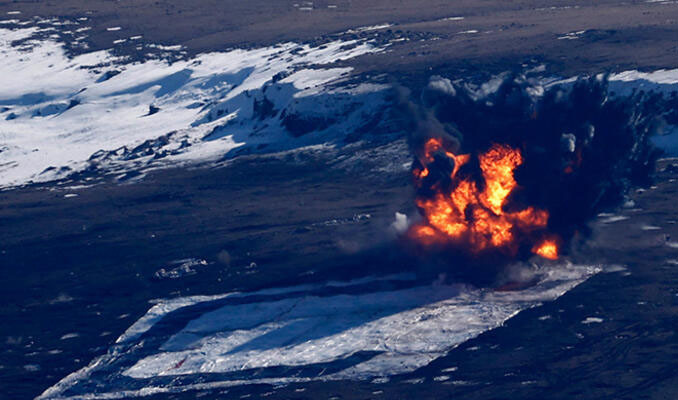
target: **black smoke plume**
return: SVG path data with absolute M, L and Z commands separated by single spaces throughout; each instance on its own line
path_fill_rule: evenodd
M 659 94 L 635 92 L 627 96 L 615 96 L 610 93 L 607 77 L 600 76 L 544 87 L 534 83 L 521 76 L 514 75 L 504 79 L 495 90 L 472 89 L 439 77 L 432 78 L 417 102 L 407 101 L 406 106 L 409 117 L 410 143 L 414 156 L 413 171 L 422 170 L 421 155 L 425 141 L 433 137 L 443 140 L 452 152 L 476 155 L 486 151 L 495 143 L 504 144 L 521 150 L 523 162 L 514 172 L 519 186 L 508 200 L 511 204 L 532 206 L 549 211 L 548 231 L 559 235 L 565 251 L 576 233 L 587 236 L 587 222 L 599 212 L 619 206 L 630 187 L 649 185 L 660 151 L 651 144 L 650 137 L 657 133 L 664 115 L 670 112 L 665 98 Z M 430 182 L 417 188 L 417 197 L 426 198 L 432 195 L 432 184 L 442 185 L 436 177 L 448 177 L 453 161 L 441 159 L 428 166 L 432 177 L 423 182 Z M 470 162 L 464 173 L 476 176 L 481 183 L 477 166 Z M 529 252 L 521 252 L 516 258 L 529 258 Z

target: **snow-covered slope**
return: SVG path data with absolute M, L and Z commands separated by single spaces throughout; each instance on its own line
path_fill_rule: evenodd
M 61 179 L 70 176 L 87 179 L 106 174 L 122 182 L 149 169 L 206 162 L 254 152 L 272 152 L 322 144 L 339 145 L 384 127 L 388 129 L 388 86 L 354 79 L 350 67 L 332 65 L 364 54 L 384 51 L 392 42 L 377 42 L 367 37 L 342 41 L 339 34 L 334 40 L 315 45 L 287 43 L 262 48 L 238 49 L 198 55 L 187 60 L 179 47 L 142 44 L 138 36 L 117 40 L 110 51 L 83 52 L 88 28 L 80 21 L 37 20 L 33 22 L 0 21 L 0 34 L 0 188 Z M 668 93 L 678 90 L 678 70 L 662 70 L 649 73 L 627 71 L 610 76 L 612 90 L 622 95 L 635 90 L 653 90 Z M 121 54 L 116 46 L 132 46 L 145 56 L 139 62 Z M 678 133 L 658 139 L 657 143 L 675 153 Z M 493 79 L 478 88 L 479 95 L 495 89 L 500 79 Z M 542 79 L 544 86 L 566 83 L 575 79 Z M 75 47 L 80 55 L 69 56 Z
M 128 170 L 145 166 L 207 159 L 221 156 L 240 147 L 262 151 L 279 150 L 339 140 L 375 115 L 383 104 L 384 86 L 339 84 L 352 68 L 324 67 L 334 62 L 382 50 L 365 41 L 335 41 L 314 47 L 292 43 L 248 50 L 236 49 L 224 52 L 203 54 L 192 59 L 170 62 L 158 59 L 132 63 L 107 51 L 92 52 L 69 58 L 62 44 L 51 38 L 31 39 L 41 31 L 35 27 L 0 30 L 0 187 L 59 179 L 75 171 L 97 168 Z

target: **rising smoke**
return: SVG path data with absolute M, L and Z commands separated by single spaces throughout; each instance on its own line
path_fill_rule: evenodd
M 510 261 L 531 258 L 537 236 L 552 235 L 566 253 L 574 236 L 587 237 L 587 222 L 601 211 L 618 206 L 629 188 L 649 184 L 660 151 L 653 147 L 650 139 L 662 125 L 663 118 L 671 112 L 663 95 L 637 91 L 627 96 L 615 96 L 610 93 L 607 77 L 599 76 L 545 87 L 516 74 L 500 80 L 493 90 L 472 88 L 435 76 L 414 103 L 412 94 L 404 104 L 409 118 L 410 143 L 415 159 L 413 163 L 417 201 L 424 220 L 418 227 L 436 239 L 424 244 L 420 235 L 410 234 L 418 244 L 427 245 L 435 242 L 436 252 L 463 254 L 467 257 L 481 259 L 489 254 L 495 263 L 498 257 Z M 480 210 L 494 218 L 496 213 L 510 215 L 529 209 L 548 212 L 547 224 L 520 230 L 518 222 L 510 227 L 511 243 L 487 250 L 487 246 L 478 249 L 473 243 L 484 240 L 489 243 L 496 239 L 487 231 L 471 227 L 458 236 L 445 233 L 445 226 L 430 220 L 435 217 L 422 205 L 429 204 L 436 198 L 456 196 L 462 181 L 477 185 L 478 199 L 467 206 L 468 201 L 464 199 L 463 209 L 454 212 L 471 224 Z M 486 169 L 479 160 L 499 145 L 517 152 L 521 160 L 512 164 L 512 175 L 516 184 L 502 199 L 501 207 L 496 209 L 485 200 L 489 181 Z M 431 142 L 441 143 L 439 147 L 430 152 Z M 457 155 L 465 155 L 461 162 Z

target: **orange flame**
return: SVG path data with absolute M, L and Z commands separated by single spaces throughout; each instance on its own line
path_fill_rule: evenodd
M 486 152 L 478 156 L 479 165 L 485 182 L 484 188 L 481 192 L 474 181 L 466 178 L 461 179 L 456 176 L 460 168 L 471 160 L 469 154 L 456 155 L 445 150 L 441 140 L 433 138 L 428 140 L 424 146 L 424 155 L 421 161 L 424 166 L 423 171 L 413 171 L 419 186 L 422 180 L 429 175 L 428 165 L 433 162 L 435 152 L 444 151 L 446 156 L 454 161 L 454 166 L 450 176 L 454 184 L 454 189 L 448 194 L 439 189 L 432 198 L 417 199 L 417 203 L 427 223 L 413 227 L 410 234 L 427 245 L 444 239 L 467 244 L 471 252 L 479 252 L 491 248 L 515 251 L 517 243 L 516 234 L 546 228 L 549 216 L 547 211 L 529 207 L 519 211 L 505 211 L 504 207 L 507 199 L 517 185 L 513 174 L 516 167 L 522 164 L 523 160 L 520 151 L 505 145 L 495 144 Z M 543 253 L 557 258 L 557 245 L 551 242 L 553 248 Z M 541 253 L 536 253 L 548 258 Z
M 558 259 L 558 246 L 554 240 L 545 240 L 533 249 L 533 253 L 537 254 L 547 259 L 554 260 Z

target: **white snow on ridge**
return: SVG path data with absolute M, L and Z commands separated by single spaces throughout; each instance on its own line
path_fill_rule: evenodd
M 90 157 L 122 148 L 118 155 L 122 166 L 129 157 L 128 150 L 148 140 L 158 139 L 174 131 L 165 149 L 173 154 L 183 153 L 182 160 L 201 160 L 206 157 L 222 155 L 239 146 L 253 143 L 278 144 L 283 149 L 324 142 L 328 135 L 295 140 L 275 121 L 253 118 L 253 103 L 265 99 L 271 102 L 275 110 L 313 111 L 313 101 L 299 101 L 302 97 L 323 94 L 325 86 L 335 82 L 350 72 L 350 68 L 321 68 L 322 65 L 381 50 L 364 41 L 336 41 L 316 47 L 287 43 L 264 48 L 203 54 L 193 59 L 171 63 L 159 60 L 130 63 L 104 50 L 68 58 L 61 44 L 50 40 L 30 40 L 26 46 L 14 47 L 13 42 L 31 37 L 39 28 L 0 29 L 0 188 L 58 179 L 70 172 L 87 168 Z M 220 130 L 216 141 L 206 142 L 202 139 L 216 129 Z M 230 119 L 236 131 L 237 137 L 225 126 Z M 109 163 L 116 155 L 110 152 L 105 158 Z M 283 79 L 273 79 L 282 74 Z
M 370 26 L 366 26 L 348 30 L 344 33 L 356 33 L 373 31 L 385 29 L 392 27 L 394 25 L 390 23 L 381 23 L 383 24 L 379 24 Z
M 610 81 L 615 82 L 624 82 L 629 83 L 646 81 L 649 87 L 645 89 L 654 89 L 656 90 L 663 85 L 666 86 L 672 90 L 678 90 L 678 69 L 662 69 L 650 72 L 641 72 L 634 70 L 626 71 L 610 75 Z
M 586 30 L 582 30 L 580 31 L 570 32 L 556 38 L 559 40 L 574 40 L 579 39 L 585 32 L 586 34 Z
M 61 44 L 51 39 L 29 40 L 37 33 L 52 33 L 60 21 L 43 20 L 40 27 L 35 26 L 0 30 L 0 189 L 36 182 L 54 181 L 83 170 L 102 172 L 121 177 L 130 172 L 220 160 L 226 154 L 232 155 L 249 152 L 273 152 L 315 145 L 333 145 L 372 121 L 380 121 L 379 114 L 386 106 L 384 86 L 367 82 L 357 86 L 342 85 L 342 81 L 351 73 L 351 68 L 331 68 L 326 64 L 384 50 L 365 39 L 348 41 L 339 40 L 314 47 L 289 43 L 263 48 L 210 53 L 171 63 L 157 59 L 133 63 L 106 51 L 91 52 L 68 59 Z M 678 89 L 678 69 L 645 73 L 629 71 L 611 75 L 610 89 L 621 95 L 636 89 L 655 90 L 667 93 Z M 656 138 L 656 144 L 675 155 L 677 129 L 673 134 Z M 497 89 L 500 77 L 480 86 L 477 97 Z M 152 45 L 148 49 L 179 51 L 180 47 Z M 544 87 L 571 81 L 566 79 L 544 80 Z M 359 31 L 385 29 L 390 24 L 355 29 Z M 21 40 L 26 41 L 17 47 L 12 44 Z
M 107 353 L 84 368 L 67 377 L 41 395 L 39 399 L 104 399 L 137 397 L 149 394 L 263 383 L 276 385 L 314 380 L 369 380 L 411 372 L 446 354 L 460 344 L 488 330 L 496 328 L 521 311 L 555 299 L 601 270 L 596 266 L 568 265 L 540 269 L 538 284 L 519 291 L 500 292 L 457 285 L 435 285 L 413 286 L 377 292 L 365 285 L 375 279 L 360 280 L 338 285 L 310 285 L 251 293 L 237 293 L 221 296 L 178 299 L 158 303 L 125 333 Z M 404 279 L 396 276 L 379 278 L 383 280 Z M 163 326 L 156 329 L 156 323 L 164 320 Z

